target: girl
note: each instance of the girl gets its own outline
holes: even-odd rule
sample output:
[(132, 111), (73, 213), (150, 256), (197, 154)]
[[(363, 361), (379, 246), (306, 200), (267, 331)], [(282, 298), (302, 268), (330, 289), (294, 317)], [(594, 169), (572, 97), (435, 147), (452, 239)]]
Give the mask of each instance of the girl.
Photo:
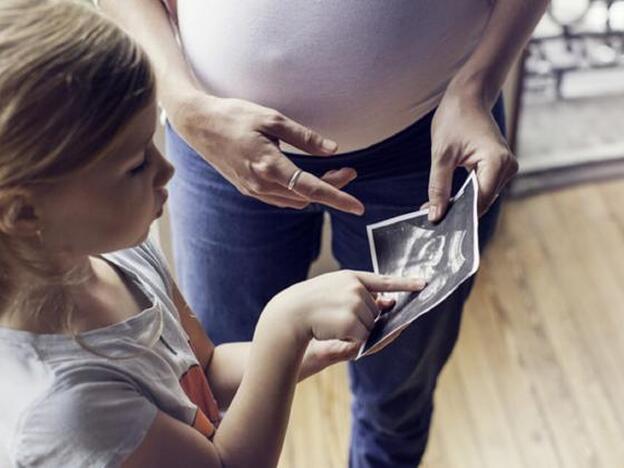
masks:
[[(147, 238), (150, 223), (161, 214), (173, 169), (152, 144), (156, 113), (154, 76), (145, 55), (122, 31), (84, 5), (66, 0), (2, 0), (0, 7), (0, 354), (0, 434), (14, 466), (87, 467), (194, 467), (271, 467), (277, 464), (296, 382), (332, 363), (352, 357), (369, 332), (379, 311), (393, 304), (374, 297), (375, 292), (393, 290), (417, 291), (423, 287), (421, 280), (381, 277), (370, 273), (345, 271), (326, 275), (293, 286), (272, 299), (263, 312), (252, 342), (214, 346), (196, 321), (172, 279), (157, 248)], [(219, 410), (229, 408), (222, 420)]]

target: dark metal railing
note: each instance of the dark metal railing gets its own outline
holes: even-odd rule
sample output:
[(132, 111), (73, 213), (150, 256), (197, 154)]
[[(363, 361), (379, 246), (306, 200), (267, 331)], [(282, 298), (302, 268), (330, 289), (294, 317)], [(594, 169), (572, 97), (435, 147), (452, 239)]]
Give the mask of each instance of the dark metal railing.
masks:
[(567, 18), (558, 10), (556, 1), (551, 2), (544, 21), (549, 27), (538, 29), (528, 45), (524, 65), (524, 87), (527, 92), (533, 91), (543, 93), (550, 91), (557, 98), (562, 98), (562, 83), (567, 74), (582, 70), (624, 67), (624, 0), (577, 0), (578, 11), (569, 14), (573, 0), (560, 0), (568, 5)]

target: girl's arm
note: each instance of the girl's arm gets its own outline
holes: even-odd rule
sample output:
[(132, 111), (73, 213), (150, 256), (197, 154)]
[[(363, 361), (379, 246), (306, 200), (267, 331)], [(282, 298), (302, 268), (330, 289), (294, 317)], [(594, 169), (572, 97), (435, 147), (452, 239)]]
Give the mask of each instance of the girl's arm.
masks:
[(173, 291), (173, 300), (179, 314), (181, 323), (186, 332), (189, 336), (193, 350), (200, 364), (204, 370), (214, 396), (222, 409), (227, 408), (241, 383), (251, 346), (251, 342), (229, 343), (215, 347), (189, 306), (175, 282), (171, 279)]
[(259, 322), (250, 351), (249, 368), (244, 377), (239, 390), (211, 442), (193, 428), (160, 411), (143, 442), (124, 464), (124, 468), (185, 466), (190, 468), (197, 467), (273, 467), (277, 465), (285, 433), (297, 378), (298, 368), (309, 338), (304, 334), (298, 333), (281, 319), (273, 318), (277, 313), (267, 312)]
[[(229, 407), (233, 398), (241, 383), (251, 351), (251, 342), (226, 343), (215, 347), (189, 306), (172, 278), (171, 280), (174, 303), (178, 311), (182, 325), (189, 337), (194, 351), (199, 363), (205, 371), (211, 390), (221, 409), (225, 409)], [(305, 379), (332, 364), (352, 358), (356, 355), (358, 348), (357, 343), (345, 343), (338, 340), (326, 341), (313, 340), (307, 347), (299, 369), (298, 381)], [(382, 308), (392, 304), (385, 304), (379, 300), (377, 305)]]
[[(176, 284), (172, 281), (174, 303), (178, 311), (181, 323), (190, 339), (197, 358), (206, 371), (215, 398), (230, 408), (211, 442), (196, 430), (163, 412), (159, 412), (142, 443), (124, 464), (124, 468), (181, 466), (190, 467), (243, 467), (252, 466), (267, 467), (276, 466), (284, 437), (300, 363), (310, 337), (296, 330), (299, 326), (288, 326), (288, 321), (272, 317), (283, 314), (283, 309), (278, 307), (265, 311), (257, 327), (253, 342), (227, 344), (215, 347), (192, 312)], [(231, 402), (240, 386), (239, 396)], [(249, 371), (244, 372), (249, 357)]]
[[(276, 467), (286, 431), (295, 386), (299, 375), (301, 361), (311, 340), (338, 340), (359, 344), (367, 337), (379, 310), (371, 291), (418, 291), (424, 287), (424, 282), (411, 278), (390, 278), (369, 273), (344, 271), (321, 276), (293, 286), (273, 298), (261, 315), (248, 353), (247, 362), (240, 386), (212, 441), (205, 438), (196, 430), (160, 412), (140, 446), (124, 464), (124, 468), (183, 466), (190, 467)], [(214, 357), (211, 352), (208, 365)]]
[[(209, 365), (206, 369), (206, 374), (214, 395), (221, 409), (227, 409), (240, 385), (250, 356), (252, 346), (252, 342), (239, 342), (219, 345), (215, 349)], [(359, 349), (359, 343), (343, 342), (339, 340), (330, 340), (322, 341), (312, 340), (308, 345), (301, 361), (297, 378), (299, 382), (333, 364), (355, 358)], [(394, 304), (384, 304), (381, 299), (376, 302), (380, 308), (390, 307)]]

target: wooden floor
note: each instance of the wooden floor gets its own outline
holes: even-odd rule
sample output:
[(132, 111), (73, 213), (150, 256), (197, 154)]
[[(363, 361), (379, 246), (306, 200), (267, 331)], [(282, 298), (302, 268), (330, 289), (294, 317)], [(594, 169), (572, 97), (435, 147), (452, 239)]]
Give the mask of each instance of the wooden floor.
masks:
[[(624, 180), (584, 186), (507, 203), (496, 239), (484, 257), (476, 286), (467, 307), (459, 342), (439, 384), (433, 428), (423, 466), (430, 468), (513, 468), (624, 467)], [(336, 366), (299, 386), (280, 468), (322, 468), (345, 467), (349, 432), (349, 400), (345, 366)]]

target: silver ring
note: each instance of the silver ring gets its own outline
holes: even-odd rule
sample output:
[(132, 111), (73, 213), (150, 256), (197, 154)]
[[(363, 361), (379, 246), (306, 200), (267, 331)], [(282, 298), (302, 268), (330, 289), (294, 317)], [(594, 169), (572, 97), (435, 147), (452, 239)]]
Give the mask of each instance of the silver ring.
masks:
[(294, 187), (302, 173), (302, 169), (298, 168), (291, 177), (288, 183), (287, 187), (289, 191), (293, 191)]

